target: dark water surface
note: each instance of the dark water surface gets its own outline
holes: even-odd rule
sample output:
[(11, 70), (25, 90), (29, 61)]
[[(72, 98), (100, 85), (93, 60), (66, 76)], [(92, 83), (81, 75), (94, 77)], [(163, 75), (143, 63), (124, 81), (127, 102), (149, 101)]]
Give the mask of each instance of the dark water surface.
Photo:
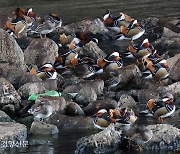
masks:
[[(4, 15), (6, 14), (11, 15), (12, 11), (18, 6), (25, 8), (32, 7), (34, 11), (37, 15), (42, 17), (49, 13), (49, 12), (53, 12), (59, 15), (62, 19), (64, 23), (68, 23), (81, 20), (86, 19), (102, 18), (102, 16), (108, 8), (112, 13), (119, 14), (119, 12), (124, 12), (128, 14), (133, 18), (140, 19), (140, 20), (149, 17), (165, 18), (170, 17), (180, 17), (180, 0), (120, 0), (93, 0), (89, 1), (77, 0), (76, 1), (72, 0), (0, 0), (0, 15)], [(30, 146), (26, 148), (16, 149), (12, 149), (9, 151), (7, 151), (7, 154), (11, 153), (14, 154), (18, 153), (31, 154), (52, 154), (56, 153), (63, 154), (67, 154), (74, 153), (75, 147), (76, 142), (78, 138), (89, 135), (94, 133), (94, 131), (86, 130), (82, 131), (60, 131), (59, 135), (52, 138), (48, 137), (43, 137), (45, 138), (40, 137), (41, 140), (48, 141), (48, 144), (44, 144), (39, 146)], [(111, 42), (112, 48), (116, 48), (120, 44), (117, 42)], [(31, 137), (31, 140), (40, 140), (35, 137)], [(124, 152), (118, 151), (117, 153), (122, 154), (129, 152)], [(146, 152), (146, 154), (153, 154), (150, 152)], [(168, 152), (167, 154), (172, 154), (172, 152)]]

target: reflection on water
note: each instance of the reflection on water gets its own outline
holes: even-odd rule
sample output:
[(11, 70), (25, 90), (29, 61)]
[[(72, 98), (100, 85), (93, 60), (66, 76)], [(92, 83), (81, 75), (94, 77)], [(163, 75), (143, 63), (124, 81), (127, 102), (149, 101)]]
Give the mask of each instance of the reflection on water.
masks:
[[(75, 21), (79, 21), (84, 19), (88, 19), (101, 18), (107, 9), (111, 10), (112, 13), (119, 14), (119, 12), (124, 12), (128, 14), (134, 18), (140, 19), (144, 19), (151, 16), (152, 17), (162, 18), (171, 17), (179, 17), (180, 13), (179, 0), (135, 0), (122, 1), (118, 0), (93, 0), (89, 1), (79, 0), (74, 1), (72, 0), (1, 0), (0, 5), (0, 15), (6, 14), (11, 15), (11, 12), (18, 6), (25, 8), (32, 7), (34, 11), (40, 16), (43, 16), (50, 12), (53, 12), (59, 15), (62, 19), (64, 23), (67, 23)], [(94, 133), (94, 131), (87, 130), (75, 132), (73, 131), (60, 131), (59, 136), (54, 138), (49, 139), (49, 138), (44, 139), (47, 144), (36, 146), (30, 146), (26, 148), (16, 149), (12, 149), (9, 151), (7, 151), (7, 154), (23, 153), (30, 154), (48, 154), (61, 153), (61, 154), (65, 153), (67, 154), (74, 153), (76, 142), (78, 138), (89, 135)], [(122, 42), (116, 41), (107, 43), (107, 47), (103, 43), (104, 49), (109, 50), (108, 46), (111, 44), (111, 49), (116, 50), (120, 52), (125, 50), (125, 46), (126, 42)], [(124, 154), (124, 153), (128, 154), (128, 152), (117, 151), (116, 154)], [(154, 123), (154, 121), (150, 119), (148, 122)], [(146, 154), (153, 154), (150, 152), (146, 152)], [(172, 152), (167, 152), (167, 154), (172, 154)]]

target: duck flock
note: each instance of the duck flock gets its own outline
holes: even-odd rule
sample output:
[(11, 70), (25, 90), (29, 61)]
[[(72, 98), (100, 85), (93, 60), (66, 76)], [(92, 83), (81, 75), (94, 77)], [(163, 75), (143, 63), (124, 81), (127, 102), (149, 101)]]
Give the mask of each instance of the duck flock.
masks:
[[(92, 59), (85, 54), (82, 54), (82, 47), (91, 41), (98, 44), (97, 36), (87, 31), (84, 32), (78, 32), (71, 34), (64, 34), (66, 33), (59, 34), (59, 41), (58, 43), (59, 49), (66, 49), (66, 53), (59, 53), (58, 57), (55, 57), (54, 64), (47, 63), (39, 68), (32, 68), (30, 71), (31, 74), (39, 76), (42, 79), (56, 79), (58, 73), (62, 75), (62, 76), (73, 75), (83, 80), (93, 79), (103, 73), (111, 74), (113, 76), (119, 68), (123, 67), (123, 60), (118, 51), (109, 52), (105, 58)], [(126, 57), (130, 57), (133, 56), (145, 69), (143, 73), (149, 74), (146, 78), (152, 77), (155, 83), (160, 83), (169, 76), (169, 68), (163, 56), (158, 55), (157, 51), (150, 42), (146, 38), (137, 44), (134, 41), (145, 35), (145, 30), (137, 20), (131, 18), (128, 14), (120, 13), (118, 16), (114, 15), (108, 10), (103, 16), (102, 21), (105, 27), (106, 27), (111, 31), (114, 36), (113, 38), (117, 40), (123, 40), (125, 39), (130, 41), (131, 45), (127, 48)], [(25, 10), (25, 9), (18, 7), (13, 13), (11, 18), (8, 19), (5, 30), (11, 35), (18, 39), (23, 32), (32, 37), (37, 35), (42, 38), (54, 31), (62, 26), (62, 19), (52, 12), (43, 18), (38, 17), (31, 8)], [(110, 109), (109, 111), (102, 109), (94, 115), (94, 125), (101, 129), (107, 128), (110, 123), (129, 125), (134, 123), (137, 118), (133, 110), (128, 108), (122, 108), (118, 109)], [(152, 115), (162, 121), (162, 118), (169, 116), (175, 111), (175, 107), (173, 104), (173, 97), (171, 93), (167, 93), (158, 100), (150, 99), (147, 104), (147, 110), (141, 112), (141, 114)], [(109, 86), (115, 86), (119, 83), (117, 83)]]

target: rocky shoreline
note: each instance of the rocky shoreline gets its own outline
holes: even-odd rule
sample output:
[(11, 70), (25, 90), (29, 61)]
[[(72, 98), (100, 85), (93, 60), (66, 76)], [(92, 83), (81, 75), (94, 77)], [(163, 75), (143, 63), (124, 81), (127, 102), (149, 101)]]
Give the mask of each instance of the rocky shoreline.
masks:
[[(64, 49), (59, 49), (58, 44), (59, 35), (63, 33), (70, 33), (87, 31), (92, 33), (102, 42), (113, 38), (112, 34), (104, 25), (100, 19), (90, 20), (85, 20), (60, 27), (46, 38), (36, 38), (21, 36), (23, 37), (15, 39), (2, 29), (0, 29), (0, 52), (0, 119), (0, 135), (0, 142), (9, 141), (23, 141), (27, 140), (27, 134), (55, 134), (61, 129), (95, 129), (92, 116), (101, 109), (114, 109), (120, 107), (131, 107), (137, 115), (145, 106), (148, 100), (153, 98), (158, 99), (161, 91), (171, 92), (175, 99), (176, 110), (174, 116), (166, 119), (168, 124), (147, 124), (149, 129), (153, 130), (154, 135), (151, 141), (143, 145), (130, 140), (128, 142), (122, 139), (121, 132), (117, 130), (112, 126), (97, 134), (78, 140), (76, 153), (83, 153), (89, 151), (94, 151), (94, 153), (113, 151), (128, 145), (132, 150), (180, 150), (180, 125), (176, 123), (171, 123), (171, 120), (178, 119), (179, 115), (180, 87), (180, 74), (179, 70), (180, 62), (180, 29), (177, 19), (167, 20), (163, 20), (155, 18), (149, 18), (140, 22), (146, 31), (145, 37), (148, 37), (161, 54), (167, 53), (168, 57), (167, 62), (170, 69), (170, 73), (169, 78), (163, 81), (163, 85), (155, 83), (151, 80), (143, 78), (139, 67), (134, 63), (123, 67), (119, 69), (116, 78), (118, 82), (117, 86), (108, 88), (112, 83), (103, 76), (98, 77), (90, 80), (82, 80), (72, 75), (63, 77), (60, 73), (55, 80), (42, 80), (37, 76), (29, 73), (30, 68), (35, 65), (39, 67), (46, 63), (54, 63), (56, 55)], [(46, 121), (47, 124), (42, 124), (38, 122), (33, 122), (34, 117), (27, 112), (36, 101), (29, 101), (28, 96), (35, 94), (41, 94), (51, 90), (55, 90), (62, 93), (62, 96), (56, 97), (41, 96), (37, 99), (47, 100), (53, 108), (53, 114)], [(106, 53), (95, 43), (91, 41), (82, 47), (83, 54), (92, 58), (106, 57)], [(32, 123), (30, 133), (24, 124), (28, 125)], [(72, 93), (76, 93), (75, 97), (69, 94)], [(4, 27), (2, 22), (0, 28)]]

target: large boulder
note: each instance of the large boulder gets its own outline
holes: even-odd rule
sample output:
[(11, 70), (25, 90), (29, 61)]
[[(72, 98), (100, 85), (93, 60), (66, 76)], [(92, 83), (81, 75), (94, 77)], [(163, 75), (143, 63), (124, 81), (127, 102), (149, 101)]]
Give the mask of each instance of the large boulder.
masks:
[(95, 59), (101, 58), (105, 58), (106, 57), (106, 53), (101, 50), (95, 42), (91, 41), (85, 45), (82, 50), (83, 54), (91, 58), (97, 60)]
[(87, 106), (84, 108), (84, 110), (85, 114), (93, 116), (91, 115), (93, 115), (101, 109), (107, 109), (105, 110), (114, 109), (117, 107), (117, 102), (115, 100), (111, 99), (101, 99), (103, 100), (98, 100), (91, 103)]
[(123, 67), (119, 69), (118, 70), (118, 74), (119, 82), (117, 86), (114, 88), (119, 89), (126, 88), (126, 87), (132, 80), (133, 79), (138, 76), (141, 76), (141, 73), (138, 67), (136, 66), (138, 65), (132, 64), (130, 65), (128, 65)]
[[(155, 125), (151, 125), (147, 126), (147, 128), (152, 130), (153, 134), (153, 136), (151, 140), (144, 144), (140, 144), (136, 143), (137, 144), (138, 144), (139, 148), (135, 150), (167, 150), (165, 151), (172, 150), (178, 150), (180, 145), (180, 129), (177, 128), (172, 126), (173, 125), (163, 124), (157, 124)], [(130, 143), (131, 144), (131, 140)], [(136, 145), (132, 145), (134, 146)], [(133, 144), (135, 143), (132, 143)]]
[(94, 20), (85, 20), (78, 22), (73, 23), (63, 26), (60, 28), (59, 27), (59, 32), (71, 33), (80, 32), (90, 32), (94, 34), (99, 34), (106, 38), (108, 38), (109, 35), (110, 37), (110, 33), (109, 31), (104, 25), (102, 21), (98, 18)]
[(33, 122), (30, 129), (30, 133), (36, 135), (41, 135), (39, 134), (43, 135), (47, 135), (56, 134), (59, 132), (57, 127), (55, 125), (51, 124), (47, 124), (40, 122)]
[(4, 112), (0, 110), (0, 122), (13, 122), (13, 120)]
[(26, 64), (30, 66), (35, 65), (37, 65), (39, 67), (46, 63), (50, 63), (53, 64), (55, 60), (55, 57), (58, 56), (58, 47), (56, 43), (52, 40), (48, 38), (40, 38), (38, 39), (34, 39), (29, 45), (25, 51), (24, 50), (25, 60)]
[(56, 125), (59, 129), (70, 129), (74, 130), (83, 129), (94, 129), (93, 120), (93, 118), (92, 117), (78, 116), (70, 116), (59, 114), (55, 114), (51, 116), (50, 116), (48, 120), (47, 119), (47, 123)]
[(118, 148), (118, 144), (121, 143), (121, 131), (116, 131), (113, 125), (110, 125), (109, 127), (102, 131), (98, 133), (87, 137), (83, 137), (78, 140), (76, 144), (76, 149), (75, 154), (81, 154), (88, 153), (86, 154), (95, 153), (113, 153)]
[(167, 86), (165, 89), (170, 92), (172, 93), (175, 98), (179, 98), (180, 96), (180, 81), (178, 82), (176, 82), (172, 84)]
[(27, 130), (26, 126), (23, 125), (18, 123), (12, 122), (0, 122), (0, 141), (2, 146), (0, 147), (3, 148), (16, 147), (20, 146), (18, 147), (25, 145), (23, 146), (27, 146), (28, 145), (28, 141), (26, 140), (27, 136)]
[(0, 80), (0, 103), (2, 106), (5, 105), (9, 104), (13, 104), (18, 106), (20, 101), (21, 101), (21, 97), (20, 96), (15, 89), (11, 83), (4, 78), (1, 77)]
[(24, 70), (25, 69), (24, 65), (25, 66), (24, 60), (24, 56), (23, 52), (17, 43), (15, 39), (6, 32), (4, 30), (0, 29), (1, 42), (0, 43), (1, 48), (0, 49), (0, 63), (6, 63), (11, 65), (15, 65), (16, 67)]
[(174, 81), (180, 81), (180, 70), (179, 72), (180, 64), (180, 54), (175, 55), (174, 57), (167, 59), (167, 63), (170, 69), (170, 73), (169, 77)]

